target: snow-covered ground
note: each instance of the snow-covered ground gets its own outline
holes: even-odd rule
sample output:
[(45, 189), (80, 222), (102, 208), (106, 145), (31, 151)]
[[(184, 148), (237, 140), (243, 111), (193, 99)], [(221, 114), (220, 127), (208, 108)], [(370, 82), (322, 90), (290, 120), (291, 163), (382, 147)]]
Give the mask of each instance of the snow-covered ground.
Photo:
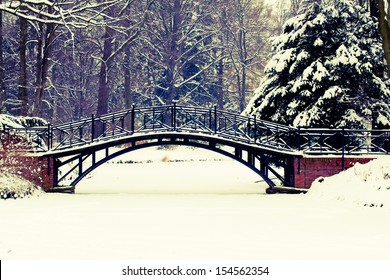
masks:
[(326, 201), (346, 201), (346, 202), (368, 207), (377, 207), (386, 209), (390, 211), (390, 156), (383, 156), (366, 164), (356, 164), (351, 168), (336, 175), (328, 178), (320, 178), (314, 182), (308, 194), (308, 196)]
[[(130, 153), (98, 168), (78, 185), (75, 194), (48, 194), (27, 199), (0, 200), (0, 259), (279, 259), (390, 259), (390, 208), (386, 199), (389, 195), (389, 178), (379, 174), (389, 172), (388, 157), (371, 163), (369, 171), (361, 165), (333, 178), (326, 178), (322, 183), (318, 182), (308, 194), (291, 195), (287, 194), (265, 195), (266, 186), (258, 176), (247, 168), (233, 161), (205, 151), (186, 148), (164, 150), (146, 149)], [(370, 200), (383, 207), (364, 207), (366, 194), (376, 193), (375, 186), (380, 186), (380, 199)], [(373, 186), (363, 190), (365, 180)], [(140, 162), (133, 164), (124, 164), (130, 160)], [(356, 189), (360, 199), (354, 198)]]
[(26, 180), (19, 176), (10, 173), (5, 170), (0, 170), (0, 200), (2, 199), (31, 197), (32, 196), (38, 196), (43, 194), (43, 191), (32, 183)]

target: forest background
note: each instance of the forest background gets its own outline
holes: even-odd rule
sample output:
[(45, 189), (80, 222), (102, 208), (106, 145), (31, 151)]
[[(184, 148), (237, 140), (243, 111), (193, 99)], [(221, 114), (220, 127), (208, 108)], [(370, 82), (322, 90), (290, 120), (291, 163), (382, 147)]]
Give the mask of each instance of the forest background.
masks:
[[(281, 34), (286, 20), (301, 13), (311, 1), (301, 0), (116, 0), (105, 1), (25, 0), (12, 1), (0, 0), (0, 97), (1, 113), (28, 116), (38, 116), (55, 123), (74, 120), (94, 114), (100, 115), (113, 111), (129, 108), (134, 104), (138, 106), (169, 104), (175, 101), (184, 105), (210, 106), (217, 104), (219, 108), (243, 112), (264, 74), (264, 69), (270, 57), (271, 46), (270, 39)], [(350, 0), (362, 6), (377, 18), (382, 35), (385, 54), (389, 62), (389, 26), (387, 21), (388, 7), (386, 0)]]

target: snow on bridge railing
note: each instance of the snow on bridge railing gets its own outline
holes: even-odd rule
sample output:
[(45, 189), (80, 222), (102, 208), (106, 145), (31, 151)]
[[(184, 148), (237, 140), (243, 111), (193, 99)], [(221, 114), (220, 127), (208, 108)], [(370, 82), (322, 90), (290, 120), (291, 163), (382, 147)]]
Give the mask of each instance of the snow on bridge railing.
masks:
[(47, 127), (26, 127), (24, 128), (20, 127), (16, 128), (3, 124), (0, 130), (0, 138), (3, 147), (6, 145), (13, 149), (19, 149), (24, 151), (39, 152), (44, 152), (48, 150), (47, 144), (47, 134), (48, 130)]
[(369, 154), (390, 154), (390, 130), (374, 130), (352, 129), (319, 129), (315, 128), (313, 129), (298, 129), (299, 141), (297, 149), (309, 154), (346, 154), (350, 155)]
[(44, 127), (36, 127), (25, 129), (9, 129), (16, 133), (26, 134), (30, 139), (34, 138), (40, 146), (35, 148), (36, 151), (56, 151), (69, 149), (94, 143), (123, 138), (142, 133), (158, 132), (199, 133), (211, 135), (243, 143), (287, 151), (301, 151), (307, 154), (336, 154), (340, 155), (351, 154), (390, 154), (390, 130), (364, 130), (342, 129), (310, 129), (296, 128), (262, 120), (254, 116), (245, 116), (229, 111), (218, 110), (216, 106), (208, 108), (174, 105), (165, 105), (150, 107), (137, 107), (133, 105), (130, 109), (100, 116), (93, 115), (89, 118), (84, 118), (77, 121), (56, 125), (49, 124)]

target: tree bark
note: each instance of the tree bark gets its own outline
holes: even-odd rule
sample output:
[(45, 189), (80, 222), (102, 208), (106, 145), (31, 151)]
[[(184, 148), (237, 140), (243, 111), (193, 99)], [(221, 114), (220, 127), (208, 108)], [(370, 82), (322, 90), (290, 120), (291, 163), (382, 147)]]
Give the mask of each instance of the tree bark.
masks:
[[(389, 22), (387, 19), (384, 0), (378, 0), (379, 12), (379, 21), (380, 31), (382, 38), (382, 44), (387, 64), (387, 74), (389, 78), (390, 76), (390, 29)], [(389, 6), (388, 9), (390, 9)]]
[[(45, 86), (47, 81), (50, 63), (49, 62), (51, 57), (52, 49), (52, 44), (55, 38), (55, 33), (56, 25), (49, 23), (44, 24), (40, 22), (39, 29), (37, 50), (36, 73), (35, 90), (34, 94), (35, 98), (34, 106), (34, 110), (33, 114), (36, 116), (41, 117), (43, 116), (42, 100), (43, 101)], [(48, 13), (52, 12), (50, 9)]]
[[(124, 79), (124, 95), (125, 109), (128, 110), (130, 109), (134, 101), (133, 100), (131, 85), (131, 80), (130, 59), (130, 55), (131, 57), (130, 49), (128, 46), (125, 50)], [(125, 128), (129, 130), (131, 129), (131, 117), (129, 114), (125, 119)]]
[(106, 25), (103, 40), (104, 40), (103, 55), (102, 60), (100, 66), (99, 78), (98, 101), (97, 114), (98, 116), (109, 113), (108, 112), (109, 86), (108, 79), (108, 72), (110, 67), (111, 61), (110, 57), (112, 53), (112, 46), (111, 39), (112, 41), (111, 35), (110, 28)]
[(224, 98), (225, 100), (224, 93), (224, 63), (222, 59), (218, 61), (217, 68), (217, 102), (218, 108), (222, 110), (224, 107)]
[[(4, 12), (0, 11), (0, 114), (6, 109), (5, 106), (5, 98), (6, 100), (5, 93), (5, 80), (4, 82), (5, 75), (3, 55), (3, 13)], [(1, 5), (3, 1), (1, 0), (0, 1), (0, 5)]]
[(169, 56), (168, 57), (168, 61), (167, 65), (168, 69), (167, 74), (168, 94), (167, 103), (170, 104), (178, 97), (177, 91), (175, 87), (175, 80), (178, 55), (178, 44), (181, 21), (181, 14), (180, 16), (181, 8), (181, 0), (174, 0), (173, 7), (173, 11), (172, 20), (169, 27), (169, 33), (170, 31), (169, 37), (168, 48), (167, 52)]
[(248, 41), (247, 43), (245, 17), (249, 17), (248, 16), (242, 3), (239, 7), (238, 22), (239, 26), (238, 35), (238, 47), (239, 53), (240, 71), (236, 74), (241, 77), (238, 79), (239, 97), (239, 109), (241, 113), (245, 108), (245, 104), (247, 79), (247, 63), (248, 56), (247, 47)]
[(19, 26), (20, 28), (20, 36), (19, 40), (20, 52), (19, 54), (20, 58), (20, 63), (19, 86), (19, 100), (20, 102), (19, 115), (23, 116), (27, 116), (28, 112), (28, 106), (27, 83), (27, 66), (26, 55), (27, 33), (27, 20), (21, 17)]

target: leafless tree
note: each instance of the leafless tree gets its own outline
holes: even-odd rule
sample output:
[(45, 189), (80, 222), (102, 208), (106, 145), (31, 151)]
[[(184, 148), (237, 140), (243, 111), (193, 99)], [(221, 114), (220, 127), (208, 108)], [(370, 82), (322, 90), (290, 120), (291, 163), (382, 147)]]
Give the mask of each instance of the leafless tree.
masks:
[(228, 2), (222, 15), (222, 31), (225, 35), (225, 44), (224, 51), (228, 57), (226, 64), (231, 68), (225, 67), (225, 71), (229, 71), (231, 79), (229, 79), (231, 82), (228, 88), (236, 98), (238, 105), (236, 109), (243, 111), (247, 102), (248, 93), (251, 93), (257, 85), (258, 80), (255, 85), (250, 83), (250, 79), (259, 75), (262, 70), (265, 52), (266, 54), (268, 45), (267, 40), (270, 31), (269, 26), (269, 18), (270, 12), (262, 1), (245, 0), (241, 1), (233, 0)]

